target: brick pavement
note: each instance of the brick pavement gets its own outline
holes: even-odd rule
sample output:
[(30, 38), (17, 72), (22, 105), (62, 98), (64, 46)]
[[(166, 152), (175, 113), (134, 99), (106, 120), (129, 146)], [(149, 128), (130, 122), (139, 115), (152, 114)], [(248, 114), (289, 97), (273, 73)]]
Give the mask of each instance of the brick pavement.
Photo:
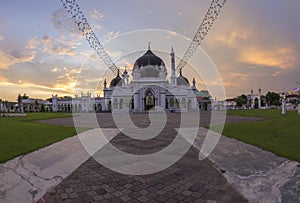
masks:
[[(41, 198), (38, 202), (205, 202), (209, 203), (218, 202), (247, 202), (244, 198), (229, 185), (226, 180), (215, 166), (208, 160), (198, 161), (198, 150), (192, 147), (180, 160), (170, 167), (162, 171), (153, 174), (136, 176), (117, 173), (101, 165), (92, 158), (84, 163), (58, 185)], [(161, 149), (169, 144), (176, 134), (174, 128), (166, 127), (160, 135), (150, 140), (139, 141), (129, 138), (121, 133), (119, 134), (111, 141), (113, 145), (129, 153), (140, 154), (152, 153)]]

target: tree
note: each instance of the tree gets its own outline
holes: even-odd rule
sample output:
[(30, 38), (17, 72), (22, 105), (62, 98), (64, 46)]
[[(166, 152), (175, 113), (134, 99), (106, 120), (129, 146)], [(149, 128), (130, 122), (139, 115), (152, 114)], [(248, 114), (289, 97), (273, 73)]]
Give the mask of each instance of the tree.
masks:
[(241, 106), (246, 105), (248, 100), (246, 95), (243, 94), (243, 95), (237, 97), (235, 101), (236, 101), (238, 107), (243, 107)]
[(27, 99), (30, 97), (26, 95), (26, 94), (25, 92), (23, 96), (20, 95), (22, 94), (18, 94), (17, 102), (18, 101), (20, 104), (22, 100), (23, 99)]
[(266, 97), (268, 105), (280, 105), (280, 95), (274, 92), (268, 92), (266, 95)]

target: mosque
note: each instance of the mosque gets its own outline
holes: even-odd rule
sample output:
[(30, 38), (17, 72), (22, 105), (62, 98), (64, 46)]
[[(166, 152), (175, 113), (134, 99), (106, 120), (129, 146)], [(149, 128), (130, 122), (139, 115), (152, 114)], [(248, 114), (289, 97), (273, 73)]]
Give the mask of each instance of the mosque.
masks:
[(135, 62), (130, 76), (127, 70), (125, 69), (121, 76), (119, 69), (116, 77), (112, 79), (108, 87), (106, 79), (104, 80), (103, 97), (98, 97), (92, 98), (91, 93), (83, 94), (74, 98), (58, 98), (57, 95), (52, 96), (52, 111), (68, 111), (81, 112), (100, 111), (125, 112), (139, 112), (156, 111), (185, 112), (199, 110), (199, 105), (196, 96), (197, 91), (195, 84), (197, 83), (193, 77), (192, 85), (190, 85), (189, 80), (183, 76), (182, 69), (177, 77), (176, 75), (175, 68), (175, 55), (173, 47), (170, 54), (171, 58), (171, 75), (169, 79), (167, 77), (168, 74), (167, 69), (163, 60), (153, 53), (149, 45), (145, 54), (138, 58)]

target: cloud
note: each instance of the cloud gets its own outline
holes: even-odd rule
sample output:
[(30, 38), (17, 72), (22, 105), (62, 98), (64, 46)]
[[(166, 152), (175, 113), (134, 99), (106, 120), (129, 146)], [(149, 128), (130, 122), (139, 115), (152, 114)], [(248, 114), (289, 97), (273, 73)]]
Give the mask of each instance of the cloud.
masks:
[(35, 36), (34, 38), (32, 38), (28, 40), (27, 41), (26, 49), (33, 49), (37, 48), (37, 47), (39, 44), (39, 42), (36, 38)]
[(172, 36), (176, 36), (178, 34), (174, 31), (168, 31), (168, 36), (167, 34), (166, 39), (170, 39)]
[(0, 50), (0, 69), (9, 69), (11, 65), (15, 63), (15, 60), (13, 56), (9, 55), (4, 52)]
[(70, 34), (73, 37), (77, 37), (75, 38), (80, 39), (82, 38), (81, 34), (76, 25), (74, 21), (62, 7), (54, 12), (53, 13), (51, 19), (52, 24), (56, 30), (62, 33), (68, 32), (66, 33)]
[(72, 91), (68, 91), (62, 88), (58, 88), (49, 86), (39, 85), (33, 83), (27, 82), (18, 83), (4, 82), (0, 82), (0, 87), (1, 91), (7, 100), (11, 101), (15, 101), (18, 94), (21, 93), (27, 93), (30, 97), (37, 98), (43, 98), (45, 99), (51, 97), (52, 94), (62, 94), (70, 96), (72, 95)]
[(253, 47), (252, 48), (248, 48), (244, 50), (240, 53), (239, 60), (242, 62), (244, 62), (257, 65), (265, 66), (276, 67), (280, 69), (292, 69), (294, 66), (296, 62), (296, 55), (293, 49), (288, 47), (279, 48), (272, 50), (263, 48)]
[(55, 68), (51, 69), (51, 72), (55, 73), (59, 71), (60, 71), (58, 67), (53, 67)]
[(11, 66), (15, 64), (20, 63), (30, 62), (34, 60), (36, 51), (34, 51), (26, 53), (22, 53), (15, 51), (11, 54), (8, 54), (0, 50), (0, 69), (7, 69), (11, 68)]
[(51, 43), (51, 37), (47, 36), (48, 35), (43, 35), (42, 39), (41, 37), (42, 42), (46, 45), (50, 45)]
[(106, 35), (103, 37), (105, 43), (106, 42), (107, 42), (116, 37), (121, 33), (118, 31), (108, 31)]
[(50, 51), (52, 54), (57, 55), (65, 55), (74, 56), (75, 54), (74, 50), (71, 48), (65, 45), (55, 45), (55, 47), (54, 45)]
[(240, 29), (232, 31), (229, 33), (222, 33), (224, 34), (216, 33), (215, 36), (216, 37), (214, 37), (217, 42), (220, 42), (228, 46), (229, 47), (236, 47), (246, 40), (250, 40), (250, 39), (252, 36), (252, 32), (244, 30), (238, 30)]
[(90, 15), (91, 19), (95, 20), (96, 21), (100, 21), (105, 17), (102, 13), (95, 9), (94, 8)]
[(56, 88), (60, 88), (64, 89), (68, 91), (73, 91), (74, 87), (75, 87), (76, 81), (78, 75), (81, 71), (81, 68), (79, 67), (64, 67), (61, 69), (57, 68), (57, 72), (64, 72), (63, 74), (61, 73), (56, 77), (56, 80), (54, 86)]
[(61, 36), (60, 38), (56, 38), (54, 42), (51, 37), (46, 35), (44, 35), (41, 39), (41, 40), (43, 44), (43, 49), (42, 47), (43, 52), (52, 53), (50, 54), (62, 56), (63, 55), (73, 56), (76, 54), (74, 50), (80, 43), (77, 41), (70, 40), (66, 40), (65, 37)]

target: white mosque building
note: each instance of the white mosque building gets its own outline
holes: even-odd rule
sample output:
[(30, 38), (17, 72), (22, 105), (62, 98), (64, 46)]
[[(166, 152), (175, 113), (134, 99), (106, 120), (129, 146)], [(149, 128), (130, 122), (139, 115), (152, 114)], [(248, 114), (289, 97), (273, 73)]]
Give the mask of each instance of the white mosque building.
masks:
[(172, 47), (171, 56), (171, 76), (169, 80), (167, 77), (168, 73), (164, 61), (152, 52), (149, 46), (145, 54), (135, 61), (130, 77), (126, 69), (121, 76), (119, 70), (116, 77), (112, 79), (109, 85), (104, 80), (104, 96), (92, 98), (91, 93), (83, 94), (74, 98), (58, 98), (57, 95), (52, 97), (52, 111), (71, 111), (80, 112), (101, 111), (124, 112), (136, 112), (159, 111), (163, 110), (173, 112), (185, 112), (199, 110), (199, 106), (196, 97), (196, 92), (197, 92), (195, 79), (194, 78), (191, 85), (186, 77), (184, 77), (180, 69), (180, 75), (176, 76), (175, 69), (175, 54)]

